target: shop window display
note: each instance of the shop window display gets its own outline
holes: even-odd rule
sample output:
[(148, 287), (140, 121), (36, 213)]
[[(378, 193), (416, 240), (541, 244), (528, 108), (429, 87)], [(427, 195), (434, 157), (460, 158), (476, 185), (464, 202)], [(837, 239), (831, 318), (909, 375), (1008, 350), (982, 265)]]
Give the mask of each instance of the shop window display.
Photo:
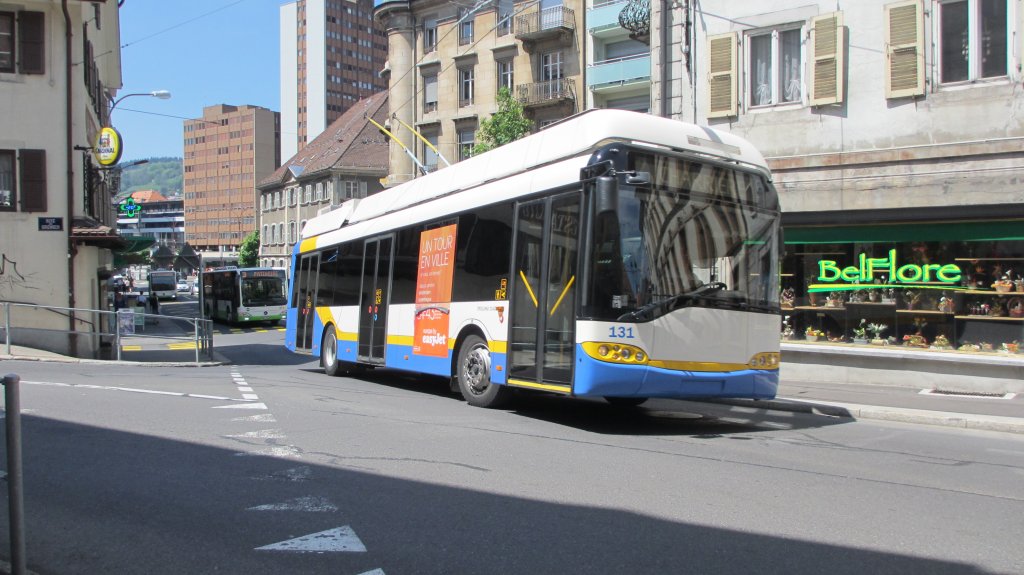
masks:
[(853, 345), (898, 346), (921, 349), (1020, 354), (1024, 336), (1024, 241), (972, 242), (947, 242), (810, 244), (789, 244), (783, 264), (780, 300), (783, 310), (782, 336), (785, 340)]

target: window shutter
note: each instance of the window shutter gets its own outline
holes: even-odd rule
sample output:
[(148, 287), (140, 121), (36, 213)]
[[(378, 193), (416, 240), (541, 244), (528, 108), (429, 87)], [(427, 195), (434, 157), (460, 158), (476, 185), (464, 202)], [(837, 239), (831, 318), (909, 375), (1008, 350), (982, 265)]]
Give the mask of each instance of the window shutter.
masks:
[(845, 39), (842, 12), (836, 12), (812, 18), (810, 44), (812, 53), (811, 66), (810, 106), (842, 103), (844, 94), (845, 60)]
[(45, 150), (36, 150), (24, 149), (19, 151), (19, 181), (21, 204), (21, 211), (26, 212), (43, 212), (47, 210), (47, 190)]
[(45, 40), (44, 13), (40, 12), (23, 11), (18, 13), (18, 52), (19, 72), (23, 74), (45, 74)]
[(708, 118), (736, 116), (738, 111), (737, 84), (737, 60), (738, 48), (737, 35), (732, 33), (709, 37), (709, 109)]
[(925, 90), (925, 68), (923, 44), (924, 32), (923, 8), (919, 0), (910, 0), (885, 6), (886, 62), (886, 98), (894, 98), (923, 95)]

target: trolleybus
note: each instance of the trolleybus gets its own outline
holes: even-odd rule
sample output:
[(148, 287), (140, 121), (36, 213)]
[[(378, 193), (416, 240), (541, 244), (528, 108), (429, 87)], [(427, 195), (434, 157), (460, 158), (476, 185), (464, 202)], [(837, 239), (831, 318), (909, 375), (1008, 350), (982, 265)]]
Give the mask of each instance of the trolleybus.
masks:
[(206, 318), (229, 323), (244, 323), (267, 322), (275, 323), (284, 318), (287, 298), (286, 291), (286, 273), (284, 269), (276, 268), (241, 268), (227, 267), (204, 271), (200, 277), (200, 306)]
[(318, 357), (327, 374), (336, 375), (373, 367), (386, 367), (448, 377), (470, 404), (487, 407), (503, 405), (514, 388), (583, 397), (603, 397), (613, 403), (636, 405), (651, 397), (685, 398), (706, 397), (773, 398), (779, 382), (779, 301), (780, 206), (766, 163), (753, 146), (735, 135), (663, 118), (620, 110), (591, 110), (556, 123), (533, 135), (360, 200), (352, 200), (307, 222), (294, 252), (285, 343), (290, 350)]

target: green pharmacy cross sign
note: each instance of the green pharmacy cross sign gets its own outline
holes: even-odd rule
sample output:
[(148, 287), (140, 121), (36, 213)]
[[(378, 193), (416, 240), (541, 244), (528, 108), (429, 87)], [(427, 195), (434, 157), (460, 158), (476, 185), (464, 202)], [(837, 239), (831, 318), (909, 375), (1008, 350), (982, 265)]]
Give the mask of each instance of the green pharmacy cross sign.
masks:
[[(962, 275), (960, 268), (954, 264), (899, 264), (896, 255), (896, 249), (888, 251), (888, 258), (870, 258), (862, 253), (858, 256), (858, 265), (840, 268), (834, 260), (819, 260), (818, 265), (818, 283), (807, 286), (809, 292), (847, 291), (851, 290), (889, 288), (939, 289), (947, 290), (967, 289), (959, 285)], [(875, 283), (876, 274), (888, 278), (888, 283)]]
[(128, 198), (119, 204), (119, 216), (127, 218), (134, 218), (138, 217), (142, 207), (132, 198)]

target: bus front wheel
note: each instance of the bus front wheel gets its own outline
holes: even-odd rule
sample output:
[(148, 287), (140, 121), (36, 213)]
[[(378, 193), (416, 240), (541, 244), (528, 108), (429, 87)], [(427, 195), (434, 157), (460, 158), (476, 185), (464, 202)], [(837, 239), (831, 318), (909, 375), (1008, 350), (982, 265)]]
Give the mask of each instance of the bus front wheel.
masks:
[(480, 407), (497, 408), (508, 402), (511, 392), (506, 386), (495, 384), (490, 381), (490, 355), (485, 341), (477, 335), (471, 334), (466, 337), (459, 348), (456, 370), (456, 377), (461, 394), (470, 405)]

